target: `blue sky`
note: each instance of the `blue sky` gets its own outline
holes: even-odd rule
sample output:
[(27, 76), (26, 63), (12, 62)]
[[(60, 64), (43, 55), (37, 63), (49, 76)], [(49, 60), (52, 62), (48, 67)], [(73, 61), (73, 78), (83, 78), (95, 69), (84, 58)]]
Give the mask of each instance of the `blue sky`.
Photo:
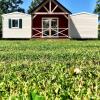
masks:
[[(57, 0), (68, 9), (73, 13), (84, 12), (88, 12), (92, 13), (94, 9), (96, 4), (96, 0)], [(25, 3), (21, 6), (26, 9), (26, 12), (32, 0), (23, 0), (24, 2)]]

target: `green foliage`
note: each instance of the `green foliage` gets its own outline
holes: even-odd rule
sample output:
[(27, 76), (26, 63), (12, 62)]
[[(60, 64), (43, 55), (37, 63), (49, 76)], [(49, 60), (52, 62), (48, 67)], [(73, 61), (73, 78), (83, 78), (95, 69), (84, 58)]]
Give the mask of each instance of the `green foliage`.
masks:
[[(97, 13), (99, 16), (100, 14), (100, 0), (97, 0), (96, 5), (96, 9), (95, 7), (94, 13)], [(100, 20), (100, 15), (99, 17)]]
[(2, 11), (0, 9), (0, 35), (2, 32), (2, 19), (1, 14), (2, 16)]
[(98, 30), (98, 38), (100, 41), (100, 30)]
[(30, 7), (29, 5), (28, 13), (31, 14), (32, 12), (43, 0), (36, 0), (32, 1)]
[(23, 4), (23, 1), (21, 0), (0, 0), (0, 10), (4, 13), (14, 12), (15, 11), (24, 12), (24, 9), (19, 7), (21, 6), (19, 5)]
[(99, 100), (100, 98), (100, 42), (99, 40), (93, 41), (77, 41), (48, 39), (49, 40), (44, 40), (16, 41), (12, 41), (4, 40), (0, 41), (0, 97), (4, 100), (14, 100), (16, 97), (16, 100)]
[(39, 96), (36, 92), (32, 91), (30, 94), (30, 100), (45, 100), (45, 97), (43, 96)]
[(100, 41), (100, 23), (98, 26), (98, 38)]

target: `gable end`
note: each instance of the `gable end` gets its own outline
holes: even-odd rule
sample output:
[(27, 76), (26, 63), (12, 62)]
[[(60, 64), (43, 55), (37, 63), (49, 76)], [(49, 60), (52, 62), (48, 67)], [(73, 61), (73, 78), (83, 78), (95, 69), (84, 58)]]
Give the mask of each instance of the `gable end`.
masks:
[[(52, 2), (56, 5), (57, 5), (58, 9), (62, 10), (63, 12), (67, 12), (69, 14), (73, 14), (61, 4), (56, 0), (46, 0), (48, 1), (42, 0), (44, 1), (40, 3), (32, 12), (33, 15), (36, 11), (37, 12), (45, 5), (49, 2)], [(55, 7), (54, 11), (55, 9), (56, 11), (56, 6)], [(45, 10), (49, 10), (47, 9), (45, 8)], [(51, 6), (52, 6), (52, 5), (51, 4)], [(49, 9), (50, 9), (50, 8), (49, 7)], [(52, 8), (51, 9), (52, 11)]]

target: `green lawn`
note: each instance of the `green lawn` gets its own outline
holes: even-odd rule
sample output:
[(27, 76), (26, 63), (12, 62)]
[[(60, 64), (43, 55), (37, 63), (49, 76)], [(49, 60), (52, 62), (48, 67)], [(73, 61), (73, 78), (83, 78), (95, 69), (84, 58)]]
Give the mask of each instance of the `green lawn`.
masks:
[(45, 100), (57, 100), (100, 100), (100, 42), (99, 40), (79, 41), (73, 40), (53, 39), (41, 40), (36, 40), (5, 40), (1, 40), (0, 43), (0, 100)]

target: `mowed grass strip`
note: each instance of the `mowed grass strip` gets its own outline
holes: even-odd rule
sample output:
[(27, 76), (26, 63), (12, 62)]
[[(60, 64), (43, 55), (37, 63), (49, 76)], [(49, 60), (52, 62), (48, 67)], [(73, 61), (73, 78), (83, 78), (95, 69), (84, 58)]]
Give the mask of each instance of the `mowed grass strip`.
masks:
[(34, 40), (1, 40), (0, 43), (0, 96), (3, 100), (7, 100), (9, 99), (14, 100), (18, 99), (19, 100), (31, 100), (30, 91), (32, 95), (32, 93), (35, 92), (40, 96), (44, 96), (46, 100), (95, 100), (99, 100), (100, 98), (100, 41), (96, 40), (76, 41), (78, 40), (54, 39), (36, 39)]

